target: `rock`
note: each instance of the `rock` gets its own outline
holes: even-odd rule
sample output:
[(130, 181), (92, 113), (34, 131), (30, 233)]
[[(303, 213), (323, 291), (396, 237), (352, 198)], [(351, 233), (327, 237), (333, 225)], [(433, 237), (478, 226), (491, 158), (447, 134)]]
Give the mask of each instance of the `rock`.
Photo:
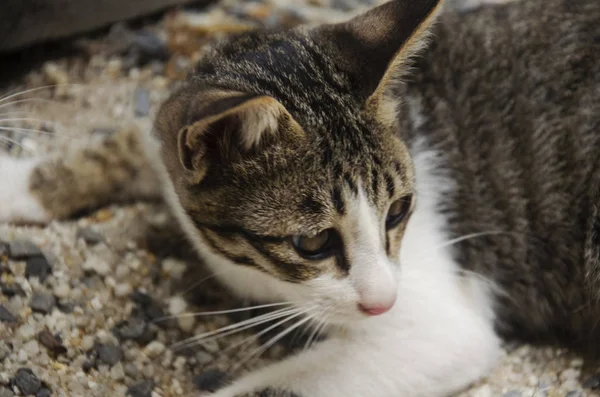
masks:
[(14, 392), (9, 389), (2, 386), (0, 386), (0, 397), (13, 397), (15, 396)]
[(582, 384), (583, 388), (588, 389), (595, 390), (599, 390), (600, 388), (600, 373), (597, 373), (586, 379)]
[(51, 390), (48, 390), (50, 389), (43, 387), (45, 388), (41, 388), (36, 394), (36, 397), (50, 397), (52, 394)]
[(39, 343), (35, 340), (32, 340), (23, 345), (22, 349), (26, 352), (29, 357), (34, 357), (38, 355), (40, 351)]
[(43, 314), (47, 314), (51, 312), (56, 305), (56, 301), (53, 295), (47, 294), (36, 294), (31, 297), (30, 306), (33, 311), (38, 312)]
[(150, 328), (148, 324), (144, 319), (137, 317), (133, 317), (125, 321), (120, 323), (113, 329), (113, 333), (120, 341), (132, 340), (141, 345), (146, 345), (155, 339), (155, 333)]
[(31, 369), (27, 368), (20, 368), (12, 380), (12, 384), (18, 388), (20, 392), (24, 395), (35, 395), (40, 389), (42, 385), (41, 380), (35, 375)]
[(134, 96), (134, 113), (136, 117), (144, 117), (148, 116), (150, 109), (150, 95), (147, 89), (142, 87), (138, 87), (135, 91)]
[(1, 241), (0, 242), (0, 258), (9, 256), (9, 244), (5, 242)]
[(41, 255), (39, 256), (35, 256), (28, 258), (26, 264), (25, 275), (28, 279), (32, 277), (37, 277), (40, 282), (44, 282), (47, 278), (52, 272), (52, 268), (49, 262), (45, 256)]
[(152, 397), (152, 392), (155, 386), (155, 382), (151, 380), (145, 380), (130, 386), (127, 392), (127, 395), (133, 397)]
[[(160, 318), (165, 317), (165, 313), (159, 303), (154, 300), (151, 296), (140, 291), (135, 291), (130, 295), (130, 299), (139, 305), (143, 314), (147, 321), (152, 322)], [(157, 325), (162, 326), (167, 326), (166, 322), (162, 321), (157, 323)]]
[(151, 358), (155, 358), (162, 354), (165, 350), (166, 348), (164, 344), (160, 342), (156, 341), (154, 341), (149, 344), (148, 344), (144, 350), (144, 352), (147, 356)]
[(71, 291), (70, 287), (66, 281), (62, 281), (55, 285), (55, 286), (52, 291), (55, 296), (56, 297), (60, 299), (65, 299), (69, 297)]
[(11, 349), (9, 347), (5, 342), (0, 340), (0, 362), (1, 362), (11, 353)]
[(77, 230), (76, 235), (76, 239), (83, 239), (88, 245), (93, 246), (105, 241), (103, 235), (98, 232), (94, 229), (90, 227), (85, 227)]
[(208, 370), (201, 374), (194, 377), (193, 382), (200, 391), (213, 392), (224, 386), (227, 382), (227, 376), (224, 372), (217, 370)]
[(47, 330), (42, 330), (37, 336), (37, 340), (44, 346), (54, 355), (58, 355), (65, 354), (67, 350), (62, 343), (62, 341)]
[(21, 287), (21, 286), (16, 283), (7, 284), (3, 283), (0, 282), (0, 289), (4, 295), (10, 298), (10, 297), (19, 296), (26, 296), (25, 292)]
[(107, 365), (112, 366), (120, 362), (123, 356), (123, 352), (121, 348), (113, 345), (105, 344), (100, 344), (96, 346), (96, 351), (98, 355), (98, 359)]
[(93, 272), (105, 277), (107, 275), (112, 271), (108, 263), (99, 257), (95, 255), (89, 255), (83, 264), (82, 267), (83, 270), (89, 272)]
[(18, 319), (9, 311), (4, 306), (0, 304), (0, 322), (3, 323), (16, 323)]
[(138, 31), (135, 36), (132, 47), (129, 51), (135, 51), (138, 56), (138, 63), (143, 64), (151, 60), (159, 60), (166, 61), (169, 57), (170, 53), (165, 42), (152, 32), (148, 31)]
[(15, 260), (22, 260), (37, 256), (41, 256), (43, 255), (40, 249), (32, 242), (28, 240), (15, 240), (9, 244), (9, 258)]
[(565, 396), (566, 397), (582, 397), (583, 394), (582, 391), (578, 390), (571, 390), (573, 391), (569, 391)]

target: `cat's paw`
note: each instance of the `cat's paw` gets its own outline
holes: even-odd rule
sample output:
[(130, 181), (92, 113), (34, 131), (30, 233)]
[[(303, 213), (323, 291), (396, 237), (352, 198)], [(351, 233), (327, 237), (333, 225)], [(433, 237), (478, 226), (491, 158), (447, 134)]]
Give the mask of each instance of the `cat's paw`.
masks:
[(39, 163), (40, 159), (19, 159), (11, 157), (7, 155), (0, 155), (0, 223), (47, 223), (51, 218), (50, 214), (45, 210), (37, 199), (30, 191), (29, 186), (31, 176), (35, 168)]

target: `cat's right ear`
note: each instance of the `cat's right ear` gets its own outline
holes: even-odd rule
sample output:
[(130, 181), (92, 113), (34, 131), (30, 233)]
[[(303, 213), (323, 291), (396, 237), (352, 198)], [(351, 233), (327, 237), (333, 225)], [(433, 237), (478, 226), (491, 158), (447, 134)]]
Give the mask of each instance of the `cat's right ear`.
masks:
[(177, 149), (180, 165), (193, 183), (199, 183), (204, 177), (210, 166), (218, 167), (220, 163), (230, 163), (256, 154), (268, 145), (274, 142), (279, 135), (302, 135), (302, 130), (278, 101), (269, 96), (240, 93), (220, 93), (203, 95), (204, 105), (193, 110), (193, 114), (189, 116), (193, 121), (180, 129), (177, 135)]
[(444, 0), (394, 0), (377, 7), (346, 22), (318, 27), (313, 31), (316, 41), (326, 46), (337, 65), (341, 69), (349, 76), (356, 95), (364, 101), (379, 98), (405, 61), (419, 49)]

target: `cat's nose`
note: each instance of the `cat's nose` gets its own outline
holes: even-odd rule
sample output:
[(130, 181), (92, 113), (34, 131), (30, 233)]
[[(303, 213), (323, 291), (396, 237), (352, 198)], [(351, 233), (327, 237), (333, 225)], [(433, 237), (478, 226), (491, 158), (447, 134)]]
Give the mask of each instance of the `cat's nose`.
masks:
[(366, 314), (371, 316), (375, 316), (383, 314), (389, 311), (394, 305), (395, 301), (390, 304), (373, 306), (367, 306), (359, 303), (358, 306), (360, 311)]

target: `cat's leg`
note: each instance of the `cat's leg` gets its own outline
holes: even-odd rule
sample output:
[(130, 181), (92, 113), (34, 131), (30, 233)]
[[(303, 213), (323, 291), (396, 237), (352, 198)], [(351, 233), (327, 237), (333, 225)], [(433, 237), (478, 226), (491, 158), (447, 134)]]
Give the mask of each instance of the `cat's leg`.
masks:
[(151, 167), (147, 163), (142, 147), (138, 130), (133, 128), (124, 130), (103, 140), (99, 143), (80, 148), (71, 148), (61, 155), (30, 159), (19, 159), (0, 154), (0, 222), (37, 223), (46, 223), (53, 219), (67, 218), (81, 211), (93, 209), (115, 202), (120, 202), (138, 199), (154, 199), (160, 197), (159, 185)]
[(332, 338), (307, 351), (248, 375), (210, 397), (345, 397), (349, 396), (366, 397), (446, 396), (462, 389), (486, 374), (494, 366), (500, 351), (499, 340), (493, 330), (492, 320), (480, 315), (469, 300), (448, 295), (445, 302), (440, 301), (422, 309), (405, 311), (401, 309), (374, 320), (371, 327), (351, 336)]

